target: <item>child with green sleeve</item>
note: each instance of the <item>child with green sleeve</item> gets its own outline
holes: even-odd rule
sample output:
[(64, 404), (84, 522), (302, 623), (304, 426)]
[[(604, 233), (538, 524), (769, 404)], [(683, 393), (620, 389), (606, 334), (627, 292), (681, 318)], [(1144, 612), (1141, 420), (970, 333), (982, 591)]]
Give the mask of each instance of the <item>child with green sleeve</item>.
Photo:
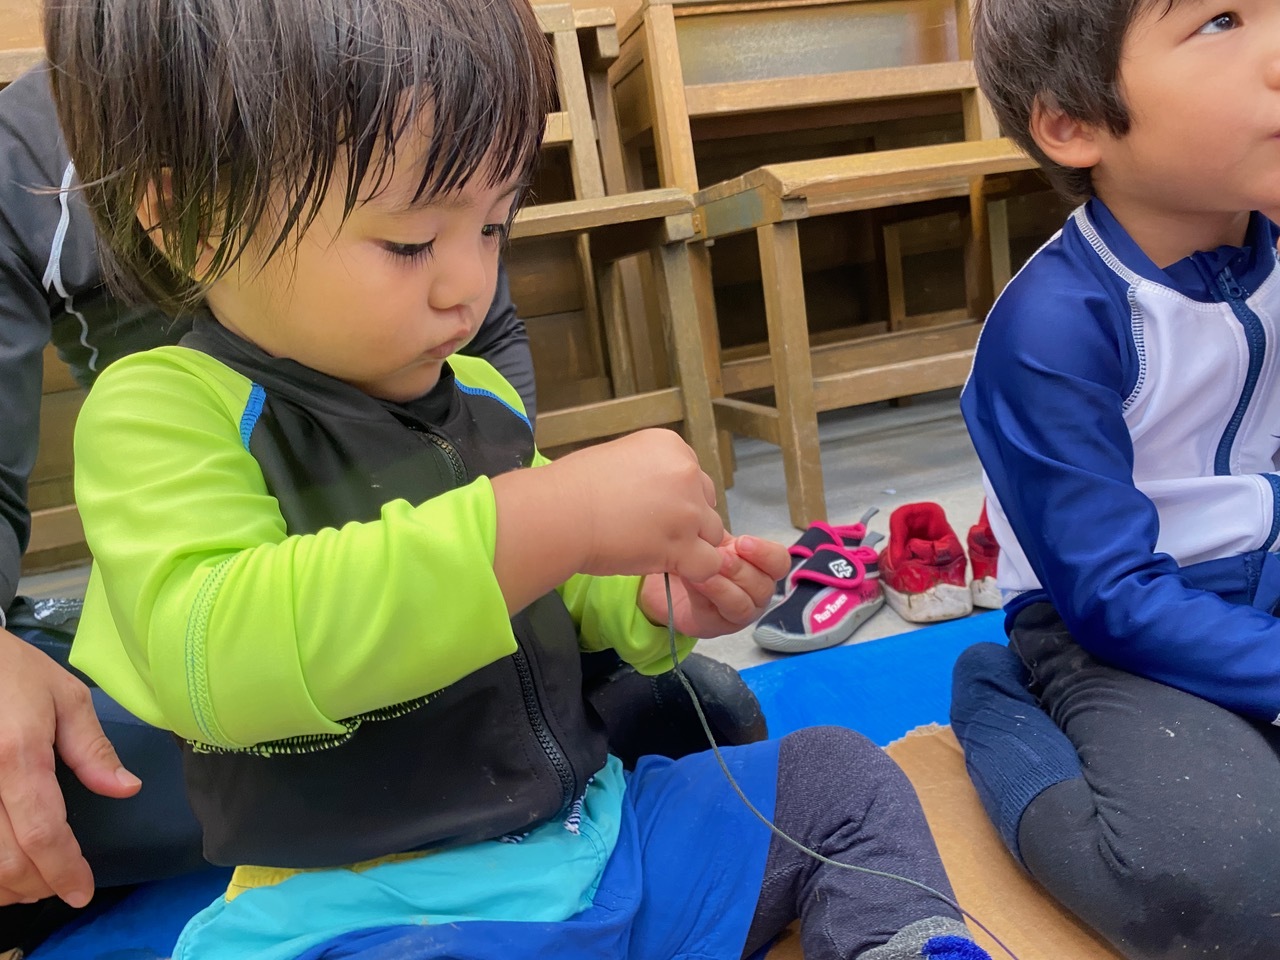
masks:
[[(582, 696), (579, 651), (611, 648), (644, 673), (671, 669), (669, 626), (686, 654), (693, 640), (737, 630), (758, 616), (789, 563), (781, 545), (723, 531), (709, 479), (676, 433), (651, 429), (549, 462), (537, 453), (516, 392), (485, 362), (458, 356), (493, 298), (500, 247), (536, 157), (552, 93), (546, 44), (526, 0), (370, 0), (159, 3), (136, 0), (50, 0), (46, 30), (60, 117), (116, 282), (197, 319), (182, 343), (119, 360), (97, 381), (76, 427), (77, 495), (95, 562), (73, 660), (131, 712), (181, 738), (188, 790), (211, 861), (237, 867), (227, 893), (188, 924), (175, 953), (182, 960), (350, 957), (743, 957), (799, 917), (810, 958), (984, 958), (946, 900), (884, 876), (823, 865), (778, 842), (740, 802), (710, 754), (644, 759), (625, 772)], [(849, 730), (820, 728), (724, 751), (732, 772), (761, 811), (828, 857), (949, 889), (910, 784), (882, 752)]]

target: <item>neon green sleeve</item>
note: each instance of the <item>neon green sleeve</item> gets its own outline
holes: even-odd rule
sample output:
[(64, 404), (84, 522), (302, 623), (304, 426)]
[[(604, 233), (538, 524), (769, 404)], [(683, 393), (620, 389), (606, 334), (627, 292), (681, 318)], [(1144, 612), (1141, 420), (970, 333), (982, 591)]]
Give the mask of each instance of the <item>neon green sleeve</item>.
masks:
[[(639, 608), (637, 601), (642, 577), (598, 577), (576, 574), (558, 589), (579, 629), (581, 648), (590, 652), (611, 648), (643, 674), (655, 675), (672, 669), (668, 628), (653, 625)], [(517, 393), (488, 363), (472, 358), (454, 357), (451, 362), (460, 381), (489, 391), (519, 410), (524, 409)], [(678, 655), (682, 660), (693, 648), (695, 641), (681, 634), (676, 635)], [(550, 462), (539, 453), (535, 455), (534, 466), (540, 466)]]
[(415, 506), (400, 500), (385, 505), (380, 520), (299, 536), (287, 536), (284, 520), (239, 432), (251, 383), (207, 356), (181, 348), (164, 348), (117, 361), (100, 377), (83, 409), (76, 428), (76, 496), (95, 563), (72, 659), (133, 714), (188, 739), (234, 748), (298, 735), (341, 732), (336, 721), (426, 695), (516, 650), (504, 599), (492, 571), (496, 518), (491, 486), (483, 479)]

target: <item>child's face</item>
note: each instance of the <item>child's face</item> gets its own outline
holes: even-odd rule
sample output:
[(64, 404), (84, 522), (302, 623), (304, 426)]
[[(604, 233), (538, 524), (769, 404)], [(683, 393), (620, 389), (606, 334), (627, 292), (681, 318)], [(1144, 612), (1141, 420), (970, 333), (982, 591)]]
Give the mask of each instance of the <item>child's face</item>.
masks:
[(1280, 4), (1273, 0), (1176, 0), (1171, 11), (1159, 0), (1136, 18), (1125, 40), (1120, 70), (1122, 93), (1133, 120), (1129, 133), (1118, 138), (1100, 134), (1100, 159), (1094, 170), (1094, 189), (1110, 203), (1109, 192), (1173, 214), (1226, 214), (1280, 207)]
[(343, 224), (341, 183), (333, 185), (322, 202), (319, 214), (292, 252), (276, 253), (259, 272), (265, 241), (253, 237), (242, 263), (209, 288), (207, 300), (218, 321), (273, 356), (289, 358), (348, 383), (373, 396), (394, 401), (409, 401), (429, 391), (437, 382), (443, 361), (474, 337), (494, 298), (500, 248), (518, 190), (513, 182), (486, 187), (484, 175), (475, 176), (467, 187), (427, 205), (410, 202), (420, 173), (416, 164), (401, 161), (382, 191), (358, 205)]

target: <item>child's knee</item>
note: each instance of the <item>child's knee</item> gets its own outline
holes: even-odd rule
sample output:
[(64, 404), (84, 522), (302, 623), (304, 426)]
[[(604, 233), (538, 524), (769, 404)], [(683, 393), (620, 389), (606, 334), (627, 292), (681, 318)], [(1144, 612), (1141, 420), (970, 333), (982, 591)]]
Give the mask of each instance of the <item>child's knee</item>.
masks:
[(858, 732), (841, 726), (816, 726), (796, 731), (781, 738), (779, 757), (779, 783), (787, 785), (791, 794), (803, 791), (815, 804), (831, 797), (845, 798), (842, 808), (856, 795), (863, 794), (866, 803), (887, 793), (909, 795), (914, 803), (914, 791), (904, 773), (883, 749)]

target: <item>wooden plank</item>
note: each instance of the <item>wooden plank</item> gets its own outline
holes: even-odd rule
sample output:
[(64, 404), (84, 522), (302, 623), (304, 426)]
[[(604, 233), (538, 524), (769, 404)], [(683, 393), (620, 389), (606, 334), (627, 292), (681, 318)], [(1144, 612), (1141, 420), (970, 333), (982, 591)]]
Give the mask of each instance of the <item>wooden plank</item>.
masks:
[(684, 191), (676, 189), (658, 189), (606, 197), (573, 200), (525, 207), (517, 215), (513, 223), (511, 236), (513, 240), (587, 230), (611, 224), (630, 223), (693, 212), (693, 198)]
[(536, 440), (539, 446), (548, 449), (573, 443), (616, 435), (645, 427), (679, 423), (683, 415), (680, 391), (673, 387), (662, 390), (574, 407), (539, 412), (536, 424)]
[(43, 353), (43, 370), (42, 393), (49, 394), (69, 390), (79, 389), (70, 369), (59, 357), (54, 346), (50, 343), (46, 347)]
[(594, 7), (590, 8), (574, 8), (573, 15), (575, 27), (580, 31), (597, 28), (603, 26), (616, 26), (617, 19), (615, 10), (610, 7)]
[(874, 125), (918, 119), (933, 120), (959, 115), (962, 109), (961, 96), (953, 91), (890, 101), (873, 101), (788, 107), (767, 111), (692, 118), (690, 122), (694, 142), (701, 145), (711, 141), (747, 137), (774, 137), (789, 133), (809, 134), (828, 128), (851, 128), (863, 125)]
[(568, 3), (550, 3), (538, 2), (533, 5), (533, 10), (543, 32), (549, 35), (558, 31), (569, 30), (576, 30), (574, 9)]
[(965, 61), (951, 61), (942, 63), (911, 65), (837, 73), (708, 84), (688, 85), (684, 91), (689, 117), (695, 118), (746, 113), (766, 110), (922, 96), (972, 89), (977, 85), (972, 63)]
[(784, 10), (798, 7), (821, 6), (844, 6), (851, 3), (868, 2), (883, 2), (883, 0), (648, 0), (649, 5), (665, 4), (674, 7), (676, 16), (711, 15), (729, 13), (779, 9)]
[(697, 455), (701, 467), (711, 478), (715, 488), (717, 510), (727, 525), (729, 517), (716, 421), (712, 406), (712, 394), (704, 357), (698, 305), (688, 245), (683, 242), (662, 244), (654, 257), (664, 327), (682, 401), (684, 436)]
[(543, 143), (544, 146), (554, 146), (572, 144), (573, 136), (569, 116), (565, 111), (548, 113), (546, 120)]
[[(1035, 163), (1009, 140), (1002, 138), (990, 141), (950, 143), (766, 165), (741, 176), (699, 191), (694, 198), (705, 220), (706, 235), (712, 237), (737, 232), (759, 222), (775, 222), (783, 217), (815, 216), (968, 194), (972, 178), (1035, 168)], [(804, 200), (808, 206), (791, 208), (770, 204), (769, 198)]]
[(40, 408), (39, 447), (36, 460), (29, 478), (33, 485), (60, 478), (71, 478), (73, 471), (73, 441), (75, 424), (86, 394), (82, 389), (75, 387), (71, 389), (43, 395)]
[(83, 543), (84, 533), (77, 507), (73, 504), (44, 510), (36, 511), (31, 517), (31, 535), (27, 553), (33, 554)]
[(800, 250), (796, 222), (765, 225), (757, 231), (776, 402), (780, 415), (780, 440), (791, 522), (801, 530), (814, 522), (827, 519), (818, 442), (817, 423)]
[(689, 114), (675, 23), (670, 6), (661, 6), (651, 10), (647, 19), (643, 36), (650, 105), (661, 183), (668, 186), (677, 186), (694, 193), (699, 187), (689, 123)]
[(0, 50), (38, 49), (43, 47), (42, 22), (42, 3), (38, 0), (0, 0)]
[(760, 187), (711, 201), (699, 207), (698, 212), (701, 235), (709, 240), (755, 229), (761, 225), (799, 219), (808, 216), (808, 206), (805, 200), (782, 200), (773, 193)]
[(815, 379), (813, 389), (816, 409), (822, 412), (963, 385), (971, 369), (974, 350), (964, 350), (896, 363), (845, 372)]
[(807, 214), (810, 218), (853, 212), (926, 203), (937, 200), (967, 196), (972, 189), (973, 177), (940, 177), (915, 183), (814, 196), (806, 199)]
[[(869, 368), (918, 359), (924, 356), (972, 349), (976, 342), (982, 325), (972, 320), (956, 324), (900, 333), (882, 334), (857, 340), (846, 340), (812, 347), (810, 352), (812, 372), (817, 377), (831, 376), (845, 370)], [(730, 395), (766, 388), (773, 385), (770, 359), (765, 355), (731, 360), (723, 366), (724, 392)]]
[(44, 56), (44, 50), (39, 47), (5, 50), (0, 50), (0, 86), (10, 83), (32, 67), (41, 62)]
[(579, 199), (604, 196), (603, 180), (580, 48), (576, 31), (556, 31), (553, 39), (559, 97), (562, 108), (568, 115), (572, 141), (570, 159), (575, 194)]
[(775, 408), (734, 398), (718, 398), (713, 401), (717, 424), (720, 428), (732, 434), (754, 438), (776, 445), (780, 445), (779, 411)]
[(1035, 163), (1006, 137), (993, 140), (939, 144), (764, 166), (760, 170), (764, 183), (782, 197), (806, 197), (909, 186), (944, 178), (984, 176), (1034, 168)]

